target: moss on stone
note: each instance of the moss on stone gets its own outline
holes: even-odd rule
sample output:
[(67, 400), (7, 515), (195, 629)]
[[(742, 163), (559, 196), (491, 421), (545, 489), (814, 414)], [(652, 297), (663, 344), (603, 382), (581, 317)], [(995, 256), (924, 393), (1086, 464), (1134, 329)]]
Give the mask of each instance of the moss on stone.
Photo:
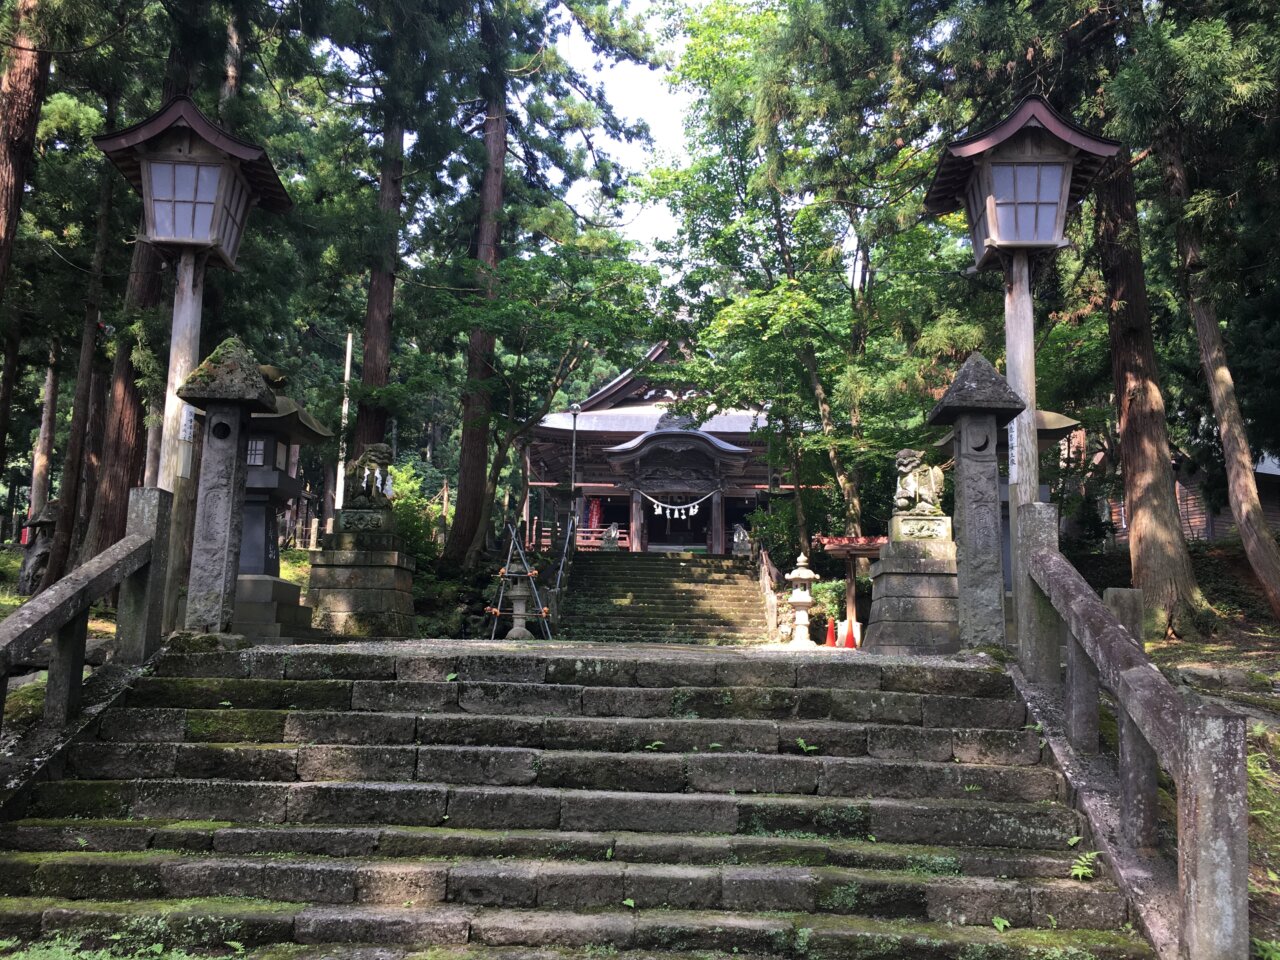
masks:
[(185, 740), (213, 744), (278, 743), (282, 740), (287, 713), (279, 710), (262, 710), (240, 709), (219, 710), (189, 709), (186, 713)]

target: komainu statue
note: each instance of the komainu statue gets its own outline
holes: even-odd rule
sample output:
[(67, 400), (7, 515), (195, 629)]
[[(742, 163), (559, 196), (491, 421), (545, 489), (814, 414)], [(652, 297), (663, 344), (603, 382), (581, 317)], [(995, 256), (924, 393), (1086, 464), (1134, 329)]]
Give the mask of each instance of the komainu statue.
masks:
[(936, 516), (942, 515), (941, 502), (944, 486), (944, 480), (941, 468), (924, 464), (922, 451), (903, 449), (895, 455), (898, 475), (893, 504), (893, 515)]
[(389, 509), (390, 474), (388, 469), (392, 459), (391, 449), (385, 442), (368, 445), (359, 457), (348, 464), (345, 477), (346, 495), (344, 507), (356, 509)]

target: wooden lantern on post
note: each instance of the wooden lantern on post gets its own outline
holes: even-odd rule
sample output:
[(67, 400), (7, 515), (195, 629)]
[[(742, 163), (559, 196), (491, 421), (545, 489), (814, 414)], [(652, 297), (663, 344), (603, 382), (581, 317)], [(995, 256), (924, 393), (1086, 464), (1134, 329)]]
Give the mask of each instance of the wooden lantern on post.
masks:
[(172, 491), (177, 478), (190, 476), (189, 455), (193, 429), (191, 410), (175, 394), (198, 361), (204, 266), (208, 259), (233, 270), (250, 208), (256, 204), (271, 212), (284, 213), (293, 205), (263, 147), (237, 138), (215, 125), (186, 97), (174, 97), (153, 116), (123, 130), (95, 137), (94, 141), (143, 198), (145, 231), (139, 238), (176, 257), (177, 271), (158, 487)]
[[(964, 208), (968, 219), (976, 270), (1002, 268), (1005, 272), (1006, 367), (1008, 384), (1025, 405), (1009, 426), (1009, 478), (1011, 543), (1018, 544), (1018, 508), (1038, 499), (1039, 491), (1031, 256), (1048, 256), (1064, 245), (1066, 215), (1084, 198), (1094, 177), (1121, 146), (1117, 141), (1097, 137), (1057, 113), (1042, 97), (1025, 98), (1009, 116), (987, 129), (947, 145), (925, 199), (925, 211), (936, 216)], [(1032, 584), (1014, 557), (1011, 565), (1020, 644), (1031, 620)]]

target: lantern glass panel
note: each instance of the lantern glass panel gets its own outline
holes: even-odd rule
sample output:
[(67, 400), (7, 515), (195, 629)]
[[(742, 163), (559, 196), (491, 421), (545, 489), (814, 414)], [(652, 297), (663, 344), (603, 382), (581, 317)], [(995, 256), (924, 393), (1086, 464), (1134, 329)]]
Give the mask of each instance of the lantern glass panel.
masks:
[(246, 461), (248, 465), (259, 466), (264, 466), (266, 441), (262, 438), (250, 438), (248, 442), (247, 456)]
[(219, 165), (179, 161), (154, 160), (148, 160), (154, 239), (169, 242), (186, 242), (198, 244), (211, 242), (214, 205), (221, 169)]
[(1000, 242), (1053, 244), (1057, 239), (1058, 208), (1060, 201), (1065, 165), (1059, 162), (1047, 163), (994, 163), (991, 168), (993, 191), (997, 212), (997, 230)]
[(221, 245), (228, 259), (234, 262), (242, 236), (250, 195), (244, 181), (238, 176), (234, 176), (227, 187), (224, 199), (224, 215), (221, 233)]

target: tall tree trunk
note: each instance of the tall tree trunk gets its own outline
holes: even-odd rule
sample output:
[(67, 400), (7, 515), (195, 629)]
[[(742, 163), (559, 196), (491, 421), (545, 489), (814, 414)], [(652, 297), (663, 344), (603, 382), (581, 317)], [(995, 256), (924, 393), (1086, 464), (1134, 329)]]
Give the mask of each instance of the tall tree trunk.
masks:
[[(364, 329), (361, 380), (364, 387), (377, 389), (386, 386), (389, 376), (395, 279), (399, 258), (399, 234), (403, 193), (404, 124), (400, 118), (389, 113), (384, 122), (382, 159), (378, 204), (383, 235), (377, 263), (371, 268)], [(388, 414), (381, 402), (362, 397), (358, 405), (353, 449), (357, 457), (368, 445), (385, 442)]]
[[(471, 548), (486, 514), (488, 449), (492, 398), (490, 390), (495, 344), (494, 334), (478, 327), (470, 332), (467, 354), (467, 380), (463, 396), (459, 476), (454, 516), (442, 555), (445, 563), (461, 563), (470, 570), (479, 557)], [(498, 263), (507, 139), (506, 83), (500, 34), (488, 10), (481, 13), (481, 37), (489, 58), (484, 75), (486, 111), (483, 134), (486, 151), (486, 165), (481, 182), (479, 219), (477, 226), (476, 258), (479, 263), (479, 284), (490, 300), (498, 296), (492, 274)]]
[[(97, 228), (84, 307), (76, 383), (69, 434), (60, 487), (60, 508), (47, 567), (39, 589), (45, 590), (66, 573), (72, 556), (73, 534), (77, 521), (87, 428), (89, 424), (91, 391), (103, 290), (103, 276), (110, 237), (110, 220), (116, 172), (103, 160), (100, 171), (96, 223)], [(115, 127), (116, 99), (110, 96), (107, 103), (106, 120), (108, 129)]]
[(1128, 151), (1122, 153), (1096, 185), (1097, 230), (1102, 272), (1107, 288), (1109, 331), (1133, 585), (1142, 590), (1146, 608), (1158, 617), (1163, 630), (1175, 629), (1181, 616), (1204, 606), (1185, 541), (1177, 506), (1163, 398), (1159, 386), (1137, 216), (1136, 197)]
[(19, 375), (18, 366), (21, 342), (19, 334), (15, 326), (3, 331), (3, 359), (0, 363), (0, 474), (11, 487), (13, 485), (8, 470), (8, 435), (15, 384)]
[[(1280, 548), (1264, 517), (1254, 473), (1254, 463), (1228, 364), (1222, 335), (1204, 271), (1201, 237), (1197, 225), (1184, 218), (1179, 221), (1177, 233), (1178, 254), (1186, 279), (1188, 303), (1197, 337), (1202, 368), (1207, 383), (1216, 420), (1226, 468), (1230, 506), (1249, 562), (1274, 615), (1280, 619)], [(1158, 144), (1165, 169), (1165, 179), (1170, 195), (1183, 204), (1192, 196), (1180, 139), (1176, 133)]]
[[(56, 341), (51, 341), (49, 349), (42, 408), (41, 425), (35, 449), (32, 455), (32, 475), (27, 520), (36, 519), (44, 511), (49, 499), (50, 478), (58, 401), (59, 375), (58, 369), (59, 349)], [(48, 550), (48, 537), (32, 528), (23, 552), (17, 587), (18, 593), (25, 596), (37, 593), (42, 576), (42, 567)]]
[(48, 501), (59, 389), (59, 345), (54, 341), (50, 343), (43, 396), (41, 424), (35, 449), (32, 458), (32, 476), (29, 500), (28, 517), (33, 518), (43, 510)]
[(38, 51), (42, 41), (35, 23), (41, 0), (18, 0), (14, 14), (15, 29), (0, 83), (0, 227), (0, 299), (4, 292), (11, 263), (27, 171), (33, 148), (37, 124), (47, 85), (51, 60), (50, 53)]
[(78, 566), (82, 561), (82, 549), (86, 537), (96, 495), (101, 465), (105, 424), (106, 389), (110, 376), (109, 368), (95, 358), (90, 389), (89, 412), (85, 435), (85, 446), (81, 463), (81, 475), (79, 499), (76, 512), (76, 521), (72, 531), (71, 555), (71, 566)]
[[(113, 361), (99, 481), (79, 561), (84, 562), (124, 537), (127, 518), (128, 490), (142, 482), (145, 457), (146, 418), (132, 359), (134, 339), (126, 329), (117, 333), (115, 357)], [(126, 314), (156, 307), (162, 300), (161, 259), (155, 248), (148, 244), (136, 243), (124, 300)]]

